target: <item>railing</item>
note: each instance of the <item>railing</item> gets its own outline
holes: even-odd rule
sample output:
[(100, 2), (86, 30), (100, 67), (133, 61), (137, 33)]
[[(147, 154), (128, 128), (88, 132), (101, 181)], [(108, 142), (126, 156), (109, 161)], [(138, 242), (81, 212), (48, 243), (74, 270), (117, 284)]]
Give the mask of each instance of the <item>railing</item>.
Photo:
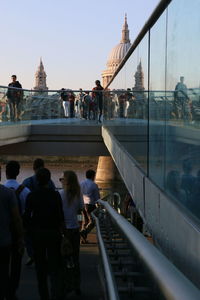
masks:
[(122, 298), (125, 299), (144, 299), (191, 300), (200, 299), (200, 293), (198, 289), (181, 273), (149, 242), (125, 219), (121, 216), (105, 201), (99, 200), (101, 208), (93, 214), (97, 225), (97, 232), (99, 243), (100, 251), (103, 263), (104, 271), (104, 275), (106, 278), (106, 287), (109, 299), (113, 300)]
[[(27, 121), (50, 119), (63, 119), (66, 117), (79, 119), (109, 121), (119, 120), (122, 121), (125, 119), (129, 120), (154, 120), (167, 121), (165, 120), (177, 121), (181, 125), (185, 125), (195, 127), (199, 127), (200, 111), (200, 89), (187, 89), (187, 96), (181, 91), (172, 91), (150, 91), (126, 90), (98, 91), (98, 96), (94, 96), (94, 91), (63, 90), (58, 90), (36, 91), (32, 90), (11, 88), (0, 86), (0, 122), (21, 121)], [(13, 100), (8, 98), (8, 90), (12, 92), (14, 96)], [(101, 114), (100, 101), (102, 101), (102, 117)], [(67, 101), (63, 101), (63, 93), (66, 97)], [(99, 100), (99, 95), (102, 95), (101, 100)], [(17, 97), (14, 95), (18, 93)]]
[[(130, 153), (139, 164), (144, 171), (153, 181), (170, 195), (192, 212), (192, 214), (200, 218), (199, 201), (200, 170), (199, 159), (200, 151), (197, 145), (199, 138), (196, 129), (199, 129), (200, 111), (200, 88), (193, 89), (189, 88), (185, 91), (179, 90), (164, 91), (160, 90), (155, 91), (117, 90), (97, 92), (102, 95), (103, 105), (102, 117), (100, 119), (100, 112), (98, 98), (93, 96), (93, 91), (68, 90), (38, 91), (10, 88), (9, 90), (13, 92), (21, 92), (19, 102), (14, 106), (10, 103), (7, 95), (8, 87), (0, 87), (0, 120), (2, 125), (13, 124), (12, 121), (29, 122), (51, 120), (65, 124), (71, 123), (80, 120), (89, 124), (96, 124), (100, 120), (106, 125), (116, 125), (117, 129), (114, 134), (123, 145), (125, 139), (126, 144), (135, 142), (133, 126), (139, 126), (141, 131), (142, 140), (141, 147), (137, 152), (133, 146), (133, 151), (129, 148)], [(68, 101), (63, 101), (63, 94), (67, 97)], [(180, 142), (181, 137), (183, 141), (181, 149)], [(166, 155), (169, 147), (170, 154)], [(66, 110), (65, 102), (68, 102)], [(187, 137), (186, 146), (184, 143)], [(69, 100), (72, 95), (72, 100)], [(111, 128), (114, 130), (115, 126)]]

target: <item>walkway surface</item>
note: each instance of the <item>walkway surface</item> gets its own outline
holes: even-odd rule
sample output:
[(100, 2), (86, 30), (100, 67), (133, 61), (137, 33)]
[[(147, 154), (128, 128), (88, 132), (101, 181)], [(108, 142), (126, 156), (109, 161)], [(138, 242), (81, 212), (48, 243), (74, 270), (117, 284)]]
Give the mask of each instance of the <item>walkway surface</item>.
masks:
[[(82, 283), (81, 285), (82, 295), (78, 297), (71, 293), (67, 299), (74, 300), (79, 300), (77, 299), (86, 300), (104, 300), (103, 292), (102, 290), (98, 273), (99, 253), (96, 239), (96, 235), (94, 231), (89, 234), (88, 238), (89, 242), (88, 244), (81, 245), (80, 252), (80, 259), (81, 271)], [(29, 267), (25, 266), (25, 262), (23, 262), (22, 270), (22, 274), (20, 287), (18, 292), (19, 300), (40, 300), (38, 293), (36, 278), (34, 266)]]

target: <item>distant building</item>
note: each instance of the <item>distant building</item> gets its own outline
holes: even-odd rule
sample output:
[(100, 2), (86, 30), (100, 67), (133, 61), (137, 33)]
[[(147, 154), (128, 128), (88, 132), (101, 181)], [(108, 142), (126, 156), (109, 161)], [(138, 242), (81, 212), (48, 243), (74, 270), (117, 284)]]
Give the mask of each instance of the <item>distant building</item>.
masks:
[(134, 90), (141, 91), (145, 90), (144, 85), (144, 74), (142, 69), (142, 65), (141, 60), (137, 67), (137, 71), (136, 71), (134, 76), (135, 78), (135, 85), (133, 89)]
[(40, 64), (37, 71), (36, 70), (35, 77), (35, 85), (34, 90), (40, 92), (45, 91), (43, 90), (48, 90), (48, 88), (46, 84), (46, 78), (47, 76), (45, 70), (44, 72), (44, 68), (43, 63), (41, 58), (40, 60)]
[(131, 46), (131, 43), (129, 37), (129, 31), (127, 21), (127, 17), (125, 14), (125, 21), (122, 30), (122, 38), (119, 44), (112, 49), (108, 58), (107, 65), (107, 69), (102, 72), (102, 81), (103, 87), (106, 87), (107, 83), (108, 84), (117, 68), (125, 56)]

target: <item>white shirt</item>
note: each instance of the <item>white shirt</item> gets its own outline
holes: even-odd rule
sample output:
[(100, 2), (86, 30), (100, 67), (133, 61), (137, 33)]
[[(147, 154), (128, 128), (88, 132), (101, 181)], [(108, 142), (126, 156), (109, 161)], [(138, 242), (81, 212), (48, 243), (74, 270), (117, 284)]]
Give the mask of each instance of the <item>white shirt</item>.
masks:
[[(21, 202), (21, 211), (22, 215), (24, 213), (26, 200), (27, 197), (30, 192), (30, 190), (26, 187), (24, 187), (24, 188), (19, 195), (19, 198)], [(17, 188), (18, 188), (20, 184), (14, 179), (9, 179), (3, 184), (8, 188), (14, 188), (12, 189), (17, 190)]]
[(90, 204), (95, 205), (98, 199), (99, 201), (100, 197), (98, 185), (92, 180), (90, 179), (85, 179), (85, 180), (81, 182), (80, 187), (81, 185), (81, 190), (83, 194), (84, 205), (85, 204)]
[(59, 190), (60, 195), (62, 199), (62, 203), (64, 215), (65, 225), (67, 229), (74, 229), (79, 227), (78, 218), (77, 219), (78, 210), (83, 208), (83, 200), (82, 195), (81, 193), (80, 198), (78, 198), (70, 204), (68, 203), (68, 199), (66, 191), (63, 189), (61, 190)]

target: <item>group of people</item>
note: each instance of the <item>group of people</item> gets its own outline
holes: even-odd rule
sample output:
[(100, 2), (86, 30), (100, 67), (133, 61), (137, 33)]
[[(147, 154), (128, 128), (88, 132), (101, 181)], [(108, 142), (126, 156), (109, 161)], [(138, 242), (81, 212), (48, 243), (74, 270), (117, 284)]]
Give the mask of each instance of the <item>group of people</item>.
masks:
[[(35, 268), (37, 277), (39, 294), (41, 300), (58, 300), (65, 299), (66, 295), (71, 292), (81, 295), (81, 280), (79, 259), (80, 241), (80, 236), (83, 243), (86, 243), (88, 234), (95, 225), (91, 217), (91, 212), (95, 209), (97, 200), (100, 198), (98, 186), (95, 182), (95, 171), (90, 169), (86, 171), (86, 179), (79, 183), (76, 173), (73, 171), (64, 171), (63, 175), (60, 179), (62, 186), (62, 190), (56, 190), (55, 186), (52, 180), (50, 171), (46, 168), (43, 159), (39, 158), (34, 161), (33, 165), (34, 175), (24, 180), (21, 185), (17, 180), (20, 170), (20, 165), (18, 161), (9, 161), (6, 165), (6, 176), (7, 180), (4, 185), (0, 185), (0, 284), (0, 300), (18, 300), (16, 293), (18, 289), (20, 281), (21, 267), (24, 248), (26, 248), (29, 260), (35, 263)], [(81, 212), (83, 216), (82, 228), (81, 229), (77, 216)], [(69, 256), (69, 249), (63, 250), (63, 244), (66, 248), (66, 240), (67, 242), (67, 247), (71, 249)], [(50, 289), (48, 285), (48, 277), (50, 280)], [(72, 269), (70, 274), (68, 268)]]
[[(90, 120), (94, 120), (98, 119), (99, 123), (101, 121), (103, 109), (103, 88), (100, 81), (96, 79), (95, 86), (92, 90), (91, 96), (89, 91), (83, 92), (81, 88), (79, 94), (77, 98), (73, 92), (73, 91), (62, 88), (60, 93), (60, 97), (62, 101), (62, 105), (64, 110), (64, 117), (69, 118), (77, 117)], [(23, 98), (23, 93), (22, 86), (18, 80), (17, 82), (17, 76), (12, 74), (11, 79), (12, 81), (8, 85), (8, 89), (6, 95), (8, 102), (10, 114), (10, 121), (19, 121), (21, 112), (21, 106)]]
[(191, 212), (199, 218), (200, 216), (200, 205), (199, 201), (200, 193), (200, 170), (198, 170), (196, 175), (195, 177), (192, 173), (193, 168), (192, 165), (192, 161), (189, 159), (184, 159), (182, 165), (183, 172), (182, 176), (181, 173), (177, 170), (170, 170), (167, 175), (166, 182), (167, 191), (174, 197), (190, 210)]
[(84, 94), (81, 88), (77, 100), (75, 97), (74, 93), (63, 88), (62, 88), (60, 96), (61, 96), (64, 113), (65, 117), (68, 118), (68, 117), (72, 118), (76, 116), (88, 120), (94, 119), (92, 120), (98, 119), (99, 123), (101, 120), (103, 109), (103, 92), (102, 94), (103, 88), (99, 80), (95, 80), (95, 86), (92, 90), (91, 96), (87, 90)]

